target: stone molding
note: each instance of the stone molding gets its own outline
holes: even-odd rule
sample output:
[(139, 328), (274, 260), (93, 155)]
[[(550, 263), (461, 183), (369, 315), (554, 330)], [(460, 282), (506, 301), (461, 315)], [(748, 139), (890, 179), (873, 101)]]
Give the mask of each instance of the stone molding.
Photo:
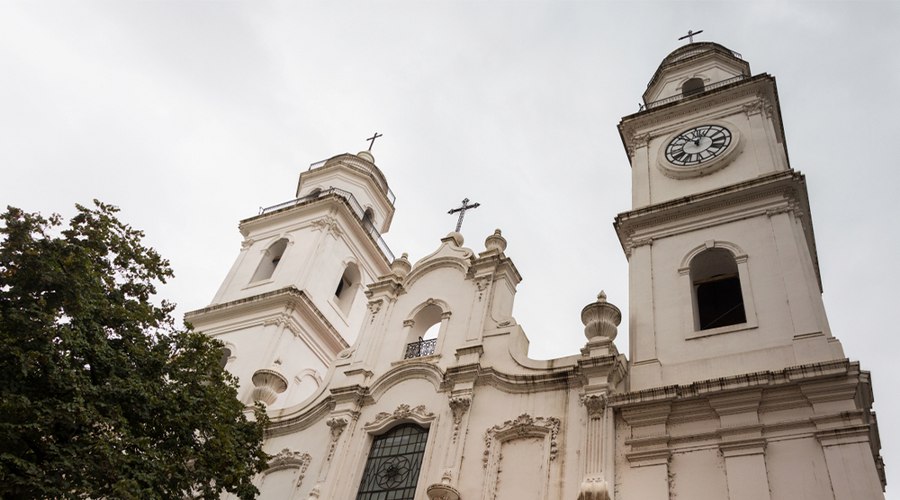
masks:
[(373, 420), (364, 425), (364, 429), (371, 433), (378, 433), (386, 429), (395, 422), (400, 421), (410, 421), (423, 426), (427, 427), (430, 422), (435, 419), (434, 413), (428, 411), (424, 405), (419, 405), (415, 407), (411, 407), (407, 404), (401, 404), (391, 413), (385, 412), (381, 412), (376, 415)]
[(369, 401), (378, 401), (382, 395), (395, 385), (407, 380), (424, 380), (432, 384), (436, 392), (441, 391), (446, 378), (444, 372), (433, 363), (423, 362), (421, 357), (407, 360), (401, 360), (375, 380), (366, 391)]
[(294, 489), (299, 489), (302, 485), (304, 479), (308, 468), (311, 462), (311, 456), (307, 453), (303, 453), (284, 448), (270, 459), (268, 463), (268, 468), (261, 473), (264, 476), (280, 470), (291, 469), (297, 469), (297, 476), (295, 480)]
[(279, 470), (287, 468), (296, 468), (300, 469), (300, 475), (305, 473), (311, 461), (311, 456), (307, 453), (303, 453), (284, 448), (270, 459), (268, 463), (268, 468), (262, 474), (267, 474)]
[(484, 484), (482, 495), (483, 500), (492, 500), (496, 498), (497, 490), (501, 477), (503, 457), (501, 451), (502, 443), (527, 438), (542, 438), (544, 442), (542, 462), (547, 466), (543, 468), (540, 490), (535, 492), (534, 498), (546, 498), (548, 485), (551, 474), (549, 467), (550, 463), (555, 460), (558, 452), (557, 438), (560, 428), (560, 419), (553, 417), (533, 417), (525, 413), (514, 419), (494, 426), (486, 430), (484, 437), (485, 449), (483, 455), (483, 468), (485, 469)]
[(580, 384), (580, 378), (573, 369), (563, 370), (535, 375), (510, 374), (498, 371), (493, 368), (480, 368), (478, 372), (478, 383), (486, 384), (508, 393), (531, 393), (562, 389)]
[(532, 417), (525, 412), (515, 419), (506, 421), (502, 424), (495, 425), (487, 430), (484, 437), (485, 449), (483, 460), (483, 467), (487, 468), (495, 451), (496, 445), (509, 440), (526, 437), (549, 437), (549, 448), (548, 453), (550, 462), (555, 460), (558, 452), (556, 439), (560, 428), (560, 420), (555, 417)]
[(695, 382), (687, 385), (673, 385), (610, 395), (609, 405), (618, 408), (643, 403), (671, 401), (702, 397), (708, 397), (708, 394), (740, 389), (744, 390), (754, 387), (766, 388), (794, 384), (804, 380), (809, 381), (834, 377), (847, 376), (856, 377), (859, 373), (858, 363), (843, 359), (790, 367), (777, 371), (768, 371), (724, 377)]
[[(808, 203), (805, 187), (804, 175), (791, 171), (772, 174), (725, 187), (654, 204), (618, 214), (615, 219), (614, 225), (624, 246), (628, 240), (627, 248), (633, 248), (637, 242), (647, 238), (659, 238), (673, 234), (678, 234), (694, 229), (695, 222), (690, 219), (696, 216), (705, 216), (704, 222), (697, 227), (709, 227), (710, 223), (709, 216), (711, 212), (739, 205), (754, 204), (740, 213), (722, 214), (715, 222), (721, 224), (760, 215), (766, 215), (767, 211), (780, 209), (808, 212)], [(665, 232), (657, 231), (649, 235), (647, 230), (661, 227), (671, 225)]]

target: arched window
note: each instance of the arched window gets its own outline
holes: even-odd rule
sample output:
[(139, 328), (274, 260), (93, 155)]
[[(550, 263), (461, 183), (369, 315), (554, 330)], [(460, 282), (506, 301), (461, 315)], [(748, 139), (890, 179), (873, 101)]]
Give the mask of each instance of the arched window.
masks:
[(375, 437), (368, 457), (356, 500), (414, 500), (415, 491), (427, 441), (428, 429), (412, 423), (397, 426), (381, 436)]
[(288, 239), (282, 238), (271, 245), (264, 253), (263, 257), (254, 274), (251, 282), (265, 280), (271, 278), (283, 255), (288, 243)]
[(346, 267), (336, 287), (334, 299), (338, 306), (345, 314), (348, 313), (359, 288), (361, 280), (359, 269), (356, 264), (351, 262)]
[(688, 96), (703, 92), (705, 86), (704, 85), (703, 79), (695, 77), (696, 78), (691, 78), (684, 82), (682, 88), (682, 92), (684, 96)]
[(690, 262), (690, 277), (692, 285), (695, 317), (695, 329), (705, 330), (747, 322), (737, 263), (732, 253), (724, 248), (709, 248), (696, 255)]
[(437, 342), (443, 316), (443, 310), (437, 304), (428, 304), (417, 313), (412, 320), (412, 326), (409, 332), (404, 358), (414, 358), (434, 354)]
[(362, 221), (363, 222), (363, 226), (367, 229), (374, 227), (374, 213), (371, 207), (370, 207), (365, 210)]

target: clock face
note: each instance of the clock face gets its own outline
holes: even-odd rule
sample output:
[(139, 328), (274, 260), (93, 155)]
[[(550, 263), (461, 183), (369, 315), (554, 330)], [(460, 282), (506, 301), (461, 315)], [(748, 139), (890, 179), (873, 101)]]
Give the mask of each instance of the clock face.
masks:
[(681, 167), (692, 167), (709, 161), (724, 153), (732, 142), (732, 133), (725, 127), (718, 125), (701, 125), (688, 130), (675, 137), (667, 146), (665, 152), (666, 159), (673, 165)]

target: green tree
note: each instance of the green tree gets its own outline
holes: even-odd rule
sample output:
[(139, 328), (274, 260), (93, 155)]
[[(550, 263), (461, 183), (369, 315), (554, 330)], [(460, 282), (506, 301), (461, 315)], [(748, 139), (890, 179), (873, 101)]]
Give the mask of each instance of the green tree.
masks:
[(173, 276), (168, 262), (142, 243), (143, 233), (117, 220), (118, 208), (95, 201), (95, 208), (77, 207), (77, 213), (65, 227), (58, 214), (48, 218), (8, 206), (0, 228), (0, 498), (218, 498), (223, 490), (253, 499), (258, 492), (250, 480), (267, 465), (261, 446), (266, 417), (258, 406), (253, 419), (246, 418), (244, 405), (236, 399), (236, 380), (220, 367), (222, 344), (202, 334), (175, 327), (171, 315), (174, 306), (166, 301), (154, 304), (155, 287)]

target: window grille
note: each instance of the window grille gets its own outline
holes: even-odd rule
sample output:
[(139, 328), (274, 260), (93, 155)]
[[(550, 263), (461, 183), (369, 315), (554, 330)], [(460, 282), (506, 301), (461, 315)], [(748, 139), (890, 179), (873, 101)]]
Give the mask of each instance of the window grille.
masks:
[(396, 427), (387, 433), (375, 438), (367, 461), (356, 500), (414, 500), (415, 491), (427, 441), (428, 429), (412, 424), (405, 424)]

